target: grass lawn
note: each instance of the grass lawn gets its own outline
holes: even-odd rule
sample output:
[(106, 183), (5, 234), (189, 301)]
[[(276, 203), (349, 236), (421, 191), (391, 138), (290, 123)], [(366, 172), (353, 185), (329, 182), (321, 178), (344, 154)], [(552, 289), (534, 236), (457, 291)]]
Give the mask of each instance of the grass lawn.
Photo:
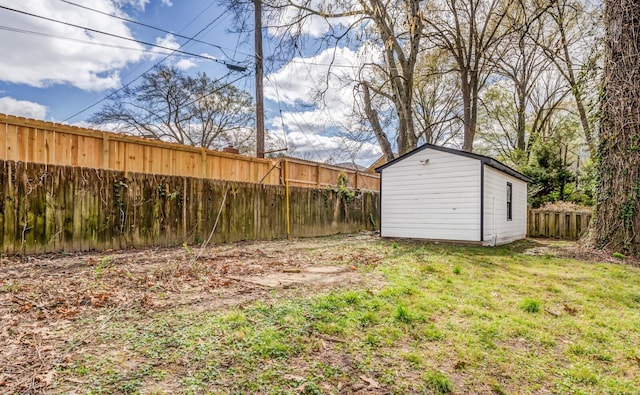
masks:
[[(322, 288), (307, 286), (268, 289), (247, 302), (196, 310), (189, 304), (170, 305), (164, 308), (146, 308), (144, 303), (128, 309), (104, 308), (81, 314), (55, 333), (66, 340), (53, 374), (44, 390), (49, 393), (66, 392), (92, 393), (343, 394), (472, 394), (640, 394), (640, 268), (624, 264), (589, 262), (562, 257), (563, 244), (541, 246), (533, 240), (495, 248), (465, 247), (386, 240), (370, 237), (334, 237), (276, 243), (278, 252), (295, 254), (306, 263), (343, 266), (358, 275), (358, 281)], [(163, 296), (161, 289), (149, 297)], [(5, 287), (4, 293), (18, 292)]]

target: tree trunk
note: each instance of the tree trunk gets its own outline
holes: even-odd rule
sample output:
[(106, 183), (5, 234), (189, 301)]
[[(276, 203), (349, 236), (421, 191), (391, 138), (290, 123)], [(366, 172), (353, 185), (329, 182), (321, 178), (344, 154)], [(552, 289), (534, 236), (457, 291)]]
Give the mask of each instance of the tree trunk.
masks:
[(564, 27), (564, 22), (561, 18), (558, 23), (560, 36), (563, 49), (566, 68), (566, 76), (576, 103), (577, 108), (586, 143), (592, 158), (596, 158), (596, 150), (591, 127), (589, 122), (582, 92), (582, 84), (577, 81), (574, 70), (573, 71), (574, 66), (571, 61), (571, 57)]
[(394, 156), (392, 148), (387, 136), (384, 132), (380, 123), (376, 112), (372, 107), (370, 89), (366, 82), (361, 82), (360, 85), (363, 91), (364, 110), (380, 147), (387, 162), (393, 160)]
[(524, 83), (517, 83), (516, 86), (516, 91), (518, 100), (517, 111), (517, 135), (516, 148), (522, 153), (524, 153), (526, 149), (526, 93), (526, 87)]
[(640, 256), (640, 44), (640, 3), (636, 0), (607, 0), (605, 14), (607, 38), (606, 42), (604, 92), (600, 136), (598, 169), (600, 176), (593, 232), (593, 242), (597, 247), (636, 256)]
[(473, 143), (475, 132), (475, 125), (472, 124), (472, 110), (471, 87), (466, 74), (464, 74), (461, 83), (461, 88), (463, 107), (463, 119), (464, 127), (463, 150), (469, 152), (473, 151)]

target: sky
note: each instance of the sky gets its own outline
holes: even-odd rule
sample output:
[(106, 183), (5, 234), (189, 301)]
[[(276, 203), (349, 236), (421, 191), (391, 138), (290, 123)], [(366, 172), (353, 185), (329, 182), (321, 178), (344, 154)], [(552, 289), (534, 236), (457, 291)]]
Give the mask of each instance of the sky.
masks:
[[(204, 72), (211, 77), (235, 84), (239, 88), (255, 93), (252, 40), (229, 32), (233, 16), (215, 1), (189, 0), (26, 0), (20, 1), (0, 0), (0, 111), (4, 113), (55, 122), (84, 126), (90, 116), (101, 108), (109, 94), (127, 84), (135, 85), (140, 75), (159, 64), (176, 66), (189, 74)], [(266, 129), (272, 138), (268, 149), (288, 148), (289, 154), (316, 161), (349, 162), (368, 165), (382, 154), (375, 143), (351, 141), (343, 132), (352, 127), (350, 112), (353, 102), (353, 87), (340, 78), (341, 73), (349, 74), (359, 62), (356, 48), (300, 50), (297, 57), (266, 69), (264, 83)], [(264, 52), (266, 57), (275, 52), (275, 40), (265, 28)], [(316, 36), (322, 32), (322, 24), (312, 23), (306, 26), (308, 36)], [(318, 87), (327, 88), (322, 106), (314, 101)], [(248, 73), (230, 71), (224, 63), (247, 67)], [(327, 66), (332, 60), (341, 66), (332, 69), (332, 77), (327, 79)], [(123, 19), (132, 20), (158, 29), (129, 22)], [(169, 53), (178, 48), (187, 54)], [(195, 36), (198, 41), (187, 39)]]

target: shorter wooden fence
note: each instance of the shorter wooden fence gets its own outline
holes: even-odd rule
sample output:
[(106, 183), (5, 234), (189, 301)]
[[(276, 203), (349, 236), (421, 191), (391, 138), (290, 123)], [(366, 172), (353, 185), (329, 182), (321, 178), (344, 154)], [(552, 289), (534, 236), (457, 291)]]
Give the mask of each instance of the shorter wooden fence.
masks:
[(265, 240), (290, 237), (309, 237), (353, 232), (374, 228), (379, 209), (378, 193), (371, 191), (357, 191), (348, 196), (338, 190), (291, 187), (187, 177), (124, 172), (120, 171), (6, 161), (0, 161), (0, 253), (9, 255), (53, 252), (116, 249), (131, 247), (170, 246), (186, 243), (199, 243), (210, 239), (213, 244), (243, 240)]
[(592, 216), (592, 211), (552, 211), (541, 209), (530, 209), (528, 213), (528, 237), (556, 238), (561, 239), (577, 240), (587, 232)]

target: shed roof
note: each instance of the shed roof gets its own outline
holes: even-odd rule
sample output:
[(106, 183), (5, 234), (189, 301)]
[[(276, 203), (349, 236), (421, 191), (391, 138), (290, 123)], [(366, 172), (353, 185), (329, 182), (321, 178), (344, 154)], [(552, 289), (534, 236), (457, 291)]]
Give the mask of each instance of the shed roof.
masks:
[(468, 152), (450, 148), (438, 146), (427, 143), (375, 169), (376, 173), (381, 173), (382, 170), (421, 151), (425, 149), (430, 149), (479, 160), (483, 163), (489, 166), (526, 182), (531, 182), (531, 179), (515, 170), (492, 158), (487, 156)]

